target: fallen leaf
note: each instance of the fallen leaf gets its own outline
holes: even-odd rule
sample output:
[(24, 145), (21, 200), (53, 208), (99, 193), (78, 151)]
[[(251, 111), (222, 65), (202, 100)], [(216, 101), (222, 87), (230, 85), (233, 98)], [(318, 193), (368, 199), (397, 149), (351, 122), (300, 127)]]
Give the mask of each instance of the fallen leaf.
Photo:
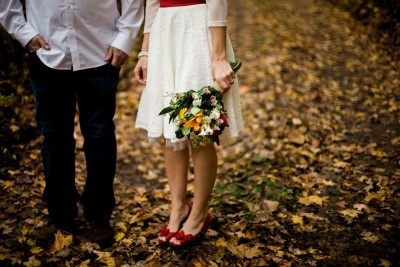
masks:
[(115, 262), (111, 252), (104, 252), (96, 250), (92, 251), (97, 255), (98, 255), (98, 258), (95, 260), (97, 261), (105, 264), (110, 267), (114, 267), (115, 266)]
[(298, 202), (307, 206), (308, 206), (312, 204), (316, 204), (320, 206), (322, 206), (325, 199), (320, 197), (316, 195), (310, 195), (312, 196), (300, 197), (298, 201)]
[(117, 232), (119, 233), (116, 233), (114, 238), (117, 242), (121, 240), (125, 237), (125, 233), (121, 232)]
[(80, 267), (89, 267), (90, 261), (90, 259), (86, 260), (80, 263), (79, 266)]
[(372, 155), (379, 158), (388, 157), (388, 154), (385, 152), (381, 150), (376, 149), (372, 149), (371, 151), (371, 155)]
[(396, 145), (400, 143), (400, 137), (395, 137), (397, 138), (392, 139), (391, 142), (392, 145)]
[(298, 224), (302, 226), (304, 222), (303, 221), (303, 217), (296, 215), (292, 215), (292, 218), (291, 219), (294, 224)]
[(259, 256), (263, 254), (263, 252), (256, 247), (250, 247), (244, 244), (239, 245), (239, 246), (228, 243), (228, 247), (227, 247), (230, 252), (236, 256), (241, 259), (246, 258), (251, 259), (257, 256)]
[(125, 224), (126, 223), (120, 222), (119, 221), (116, 225), (116, 227), (120, 229), (121, 231), (125, 233), (127, 232), (127, 228)]
[(64, 248), (65, 248), (69, 247), (72, 243), (73, 239), (73, 236), (71, 235), (64, 235), (61, 231), (57, 231), (56, 235), (55, 236), (55, 241), (51, 249), (57, 252), (60, 251)]
[(266, 200), (264, 198), (263, 203), (265, 207), (266, 207), (267, 211), (272, 213), (273, 212), (277, 211), (279, 207), (279, 203), (278, 201), (274, 201)]
[(36, 260), (35, 256), (31, 256), (28, 261), (24, 262), (23, 263), (24, 266), (29, 267), (39, 267), (41, 266), (41, 262), (38, 260)]
[(306, 139), (304, 135), (296, 131), (290, 131), (288, 135), (289, 142), (299, 145), (300, 145), (304, 144)]
[(375, 243), (380, 240), (378, 236), (375, 235), (371, 232), (366, 231), (362, 233), (361, 232), (362, 239), (363, 239), (369, 242), (374, 243)]
[(215, 246), (220, 247), (227, 247), (227, 243), (228, 244), (223, 237), (221, 238), (220, 238), (215, 242)]
[(377, 192), (372, 193), (370, 191), (365, 198), (366, 203), (367, 202), (371, 202), (370, 201), (375, 199), (381, 201), (383, 201), (387, 198), (383, 195), (385, 194), (381, 191), (379, 191)]
[(30, 250), (31, 253), (33, 254), (37, 254), (43, 251), (44, 249), (40, 247), (32, 247)]

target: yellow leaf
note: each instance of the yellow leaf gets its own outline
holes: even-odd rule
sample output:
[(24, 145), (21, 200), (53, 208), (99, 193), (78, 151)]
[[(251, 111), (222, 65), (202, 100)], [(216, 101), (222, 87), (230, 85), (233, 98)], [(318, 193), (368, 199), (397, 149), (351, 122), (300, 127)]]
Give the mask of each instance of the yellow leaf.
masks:
[(253, 230), (249, 230), (245, 232), (245, 238), (250, 239), (254, 239), (258, 237), (258, 235), (259, 237), (261, 233), (259, 231)]
[(13, 184), (16, 182), (12, 181), (1, 181), (1, 183), (5, 189), (9, 188), (15, 185)]
[(386, 157), (388, 157), (388, 154), (385, 152), (381, 150), (376, 149), (372, 149), (371, 151), (371, 155), (372, 155), (379, 158)]
[(134, 197), (135, 201), (136, 201), (140, 203), (144, 203), (148, 202), (148, 198), (147, 197), (143, 195), (144, 196), (137, 195)]
[(325, 186), (334, 186), (335, 184), (335, 183), (329, 180), (330, 181), (323, 179), (322, 182)]
[(354, 219), (356, 219), (361, 212), (357, 210), (351, 209), (346, 209), (338, 212), (343, 215), (345, 220), (348, 222), (346, 223), (352, 223)]
[(44, 249), (40, 247), (32, 247), (30, 250), (31, 253), (33, 254), (37, 254), (43, 251)]
[(292, 215), (292, 218), (291, 219), (294, 224), (298, 224), (302, 226), (304, 222), (303, 221), (303, 217), (296, 215)]
[(214, 267), (218, 267), (219, 265), (216, 263), (212, 261), (209, 261), (210, 266)]
[(251, 259), (257, 256), (259, 256), (263, 254), (263, 252), (256, 247), (249, 247), (244, 244), (238, 245), (239, 246), (228, 243), (228, 250), (237, 257), (241, 259), (246, 258)]
[(79, 266), (80, 267), (89, 267), (90, 259), (89, 259), (87, 260), (86, 260), (80, 263)]
[(116, 227), (118, 227), (121, 231), (125, 233), (127, 232), (127, 228), (125, 224), (126, 223), (120, 222), (119, 221), (116, 225)]
[(388, 260), (384, 259), (380, 259), (380, 263), (379, 266), (385, 267), (389, 267), (391, 266), (391, 262)]
[(137, 98), (132, 95), (129, 95), (127, 101), (128, 99), (128, 103), (132, 106), (136, 106), (135, 107), (138, 105), (138, 101)]
[(281, 248), (271, 245), (268, 245), (267, 248), (274, 252), (277, 252), (281, 250)]
[(339, 168), (345, 168), (350, 167), (350, 164), (339, 160), (335, 160), (334, 165), (334, 167)]
[(223, 237), (219, 238), (215, 243), (215, 246), (220, 247), (227, 247), (227, 243)]
[(119, 232), (115, 235), (114, 239), (115, 237), (115, 241), (117, 241), (117, 242), (121, 240), (125, 237), (125, 233), (121, 232)]
[(360, 213), (360, 211), (352, 209), (347, 209), (339, 211), (339, 213), (347, 217), (350, 217), (352, 219), (357, 218), (359, 213)]
[(21, 231), (22, 235), (24, 236), (28, 233), (29, 229), (25, 226), (27, 225), (24, 225), (22, 230)]
[(325, 201), (324, 198), (322, 198), (316, 195), (310, 195), (312, 196), (300, 197), (298, 201), (298, 202), (307, 206), (311, 205), (312, 204), (316, 204), (322, 206), (324, 201)]
[(111, 257), (112, 253), (110, 252), (104, 252), (96, 250), (92, 251), (99, 256), (96, 260), (97, 261), (101, 262), (111, 267), (115, 266), (114, 258)]
[(384, 201), (386, 197), (383, 194), (383, 192), (379, 191), (378, 192), (372, 193), (371, 192), (367, 194), (366, 198), (365, 196), (365, 201), (368, 202), (369, 202), (374, 199), (381, 201)]
[(57, 231), (56, 235), (55, 236), (55, 241), (53, 245), (53, 249), (56, 251), (59, 251), (63, 249), (64, 248), (68, 247), (72, 244), (73, 236), (71, 235), (64, 235), (61, 231)]
[(391, 142), (392, 145), (396, 145), (400, 143), (400, 137), (395, 137), (397, 138), (392, 139)]

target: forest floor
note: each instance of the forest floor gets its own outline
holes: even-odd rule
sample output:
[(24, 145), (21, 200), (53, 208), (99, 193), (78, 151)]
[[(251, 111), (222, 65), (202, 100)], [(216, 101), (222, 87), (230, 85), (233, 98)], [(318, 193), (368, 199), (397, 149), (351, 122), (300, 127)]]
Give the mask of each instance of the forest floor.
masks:
[[(115, 245), (104, 250), (89, 242), (85, 234), (74, 236), (59, 234), (54, 244), (48, 248), (37, 247), (33, 235), (45, 222), (46, 210), (41, 198), (44, 182), (39, 149), (40, 137), (20, 147), (24, 156), (19, 167), (8, 171), (10, 179), (0, 180), (2, 200), (0, 204), (0, 266), (9, 266), (288, 266), (399, 266), (400, 231), (399, 227), (400, 209), (400, 59), (398, 50), (375, 39), (371, 30), (355, 21), (347, 14), (321, 0), (268, 0), (231, 0), (229, 18), (230, 36), (238, 58), (244, 60), (239, 75), (240, 89), (245, 128), (241, 139), (219, 147), (219, 172), (211, 203), (211, 212), (217, 219), (200, 244), (180, 250), (157, 246), (157, 232), (168, 221), (169, 203), (169, 191), (164, 169), (162, 144), (148, 145), (146, 138), (133, 126), (142, 88), (133, 81), (134, 53), (122, 71), (117, 98), (116, 130), (118, 143), (118, 167), (115, 188), (117, 203), (112, 222), (117, 232)], [(86, 170), (82, 147), (83, 141), (77, 126), (77, 158), (76, 171), (78, 188), (82, 190), (85, 180)], [(81, 213), (78, 220), (82, 232), (86, 232), (87, 226)], [(193, 179), (191, 175), (188, 195), (193, 196)]]

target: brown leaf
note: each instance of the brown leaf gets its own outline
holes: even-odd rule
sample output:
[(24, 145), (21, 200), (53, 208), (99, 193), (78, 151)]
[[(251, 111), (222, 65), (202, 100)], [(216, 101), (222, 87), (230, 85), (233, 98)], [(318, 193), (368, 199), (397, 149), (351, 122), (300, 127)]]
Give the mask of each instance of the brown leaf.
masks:
[(300, 145), (304, 144), (306, 139), (304, 135), (296, 131), (290, 131), (288, 135), (289, 142), (299, 145)]
[(372, 233), (367, 231), (366, 231), (362, 233), (361, 232), (362, 239), (363, 239), (369, 242), (374, 243), (375, 243), (380, 240), (380, 238)]
[(35, 259), (35, 256), (31, 256), (28, 261), (24, 262), (23, 263), (24, 266), (29, 267), (39, 267), (41, 266), (41, 262), (40, 261)]
[(275, 201), (265, 200), (264, 198), (263, 202), (264, 206), (265, 206), (267, 211), (272, 213), (273, 212), (277, 211), (279, 208), (279, 202)]

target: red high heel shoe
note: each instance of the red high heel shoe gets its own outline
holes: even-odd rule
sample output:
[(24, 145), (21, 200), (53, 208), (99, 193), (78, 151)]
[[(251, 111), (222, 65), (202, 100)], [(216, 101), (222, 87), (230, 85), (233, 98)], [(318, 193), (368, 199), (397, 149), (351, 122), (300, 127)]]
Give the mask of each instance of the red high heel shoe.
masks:
[(175, 239), (181, 242), (178, 244), (173, 243), (169, 242), (169, 245), (172, 247), (180, 247), (188, 245), (198, 240), (201, 234), (203, 234), (207, 228), (211, 225), (212, 221), (212, 217), (210, 213), (208, 213), (206, 217), (203, 225), (199, 233), (195, 235), (190, 234), (186, 235), (183, 230), (179, 231), (174, 237), (177, 238)]
[[(176, 232), (170, 232), (168, 228), (168, 225), (166, 225), (160, 229), (159, 237), (158, 242), (160, 244), (166, 244), (170, 242), (168, 241), (178, 233)], [(187, 204), (189, 208), (187, 216), (185, 217), (183, 221), (187, 219), (187, 218), (190, 214), (192, 208), (192, 204), (193, 203), (189, 202)], [(165, 237), (165, 240), (159, 238), (164, 237)]]

